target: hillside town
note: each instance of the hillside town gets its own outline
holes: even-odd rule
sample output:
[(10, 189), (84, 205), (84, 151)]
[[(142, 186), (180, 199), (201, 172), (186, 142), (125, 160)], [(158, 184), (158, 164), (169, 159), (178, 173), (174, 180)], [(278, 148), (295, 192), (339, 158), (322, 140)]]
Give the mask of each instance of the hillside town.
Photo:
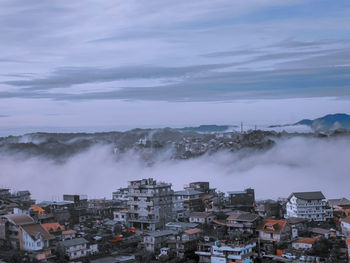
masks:
[(110, 199), (90, 199), (86, 196), (72, 193), (64, 194), (61, 201), (34, 201), (29, 191), (11, 191), (11, 189), (0, 189), (0, 262), (80, 262), (103, 263), (132, 262), (199, 262), (204, 263), (239, 262), (243, 263), (264, 262), (350, 262), (350, 200), (340, 196), (336, 199), (327, 199), (321, 191), (300, 192), (286, 193), (286, 197), (275, 200), (256, 200), (254, 188), (237, 189), (224, 193), (210, 187), (210, 182), (189, 182), (183, 189), (174, 191), (170, 182), (161, 182), (151, 178), (132, 181), (112, 193)]

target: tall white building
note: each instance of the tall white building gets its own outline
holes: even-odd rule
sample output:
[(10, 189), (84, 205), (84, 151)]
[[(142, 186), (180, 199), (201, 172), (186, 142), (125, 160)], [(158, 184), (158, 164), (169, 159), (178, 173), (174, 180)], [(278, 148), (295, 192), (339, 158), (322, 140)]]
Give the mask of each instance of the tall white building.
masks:
[(293, 193), (288, 197), (288, 201), (286, 205), (286, 218), (295, 217), (303, 218), (307, 219), (311, 221), (325, 221), (333, 217), (333, 212), (332, 208), (328, 207), (324, 195), (319, 190), (314, 192), (297, 192)]

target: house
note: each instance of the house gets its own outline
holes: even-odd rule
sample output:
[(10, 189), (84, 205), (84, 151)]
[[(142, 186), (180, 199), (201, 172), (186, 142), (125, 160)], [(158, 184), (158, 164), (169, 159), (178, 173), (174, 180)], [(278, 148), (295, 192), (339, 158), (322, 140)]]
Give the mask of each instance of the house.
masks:
[(172, 230), (158, 230), (146, 234), (143, 239), (143, 244), (146, 250), (152, 253), (157, 253), (159, 252), (161, 248), (166, 246), (170, 236), (173, 236), (177, 234), (177, 232)]
[(235, 210), (238, 210), (250, 212), (253, 211), (255, 204), (255, 194), (254, 189), (249, 188), (242, 191), (232, 191), (228, 192), (228, 202), (226, 206)]
[(296, 240), (292, 242), (292, 247), (295, 249), (302, 249), (304, 250), (311, 249), (314, 244), (316, 243), (320, 236), (316, 236), (318, 237), (308, 238), (301, 238)]
[(342, 232), (346, 237), (350, 237), (350, 216), (347, 217), (342, 219), (341, 220), (341, 226)]
[(292, 239), (298, 238), (297, 237), (301, 234), (299, 233), (303, 233), (307, 231), (307, 223), (309, 222), (308, 219), (302, 218), (293, 217), (289, 217), (288, 219), (287, 217), (287, 222), (290, 227), (291, 231), (291, 235)]
[(208, 224), (214, 220), (215, 218), (215, 216), (208, 212), (192, 212), (189, 219), (190, 223), (197, 223), (204, 224)]
[(82, 238), (74, 238), (76, 239), (72, 239), (61, 241), (57, 244), (57, 249), (62, 249), (64, 254), (70, 259), (68, 260), (72, 260), (87, 256), (89, 253), (88, 242), (86, 239)]
[(259, 215), (251, 213), (234, 213), (229, 216), (226, 220), (227, 229), (228, 233), (231, 237), (239, 237), (246, 236), (246, 237), (254, 235), (256, 228), (260, 223), (261, 222), (260, 217)]
[(26, 224), (21, 226), (19, 234), (21, 235), (20, 240), (20, 248), (21, 250), (30, 251), (41, 251), (45, 249), (49, 248), (49, 240), (54, 239), (54, 237), (39, 224), (35, 223), (31, 224)]
[(195, 252), (200, 258), (200, 262), (235, 262), (254, 263), (254, 252), (256, 245), (254, 242), (248, 243), (222, 243), (217, 241), (211, 246), (210, 250), (206, 249), (204, 252), (200, 250)]
[(0, 217), (0, 239), (7, 240), (11, 243), (12, 247), (16, 249), (28, 251), (40, 251), (49, 248), (49, 240), (54, 239), (54, 237), (39, 224), (34, 222), (33, 218), (27, 215), (21, 214), (11, 214), (9, 215), (5, 215)]
[(311, 221), (325, 221), (333, 217), (333, 209), (327, 206), (326, 200), (324, 196), (319, 190), (315, 192), (296, 192), (291, 194), (288, 199), (286, 206), (286, 218), (291, 217), (296, 217), (305, 218)]
[(257, 227), (257, 231), (259, 232), (259, 239), (263, 241), (278, 242), (279, 242), (288, 238), (289, 236), (289, 227), (286, 220), (265, 219), (264, 219), (261, 224)]
[(183, 258), (187, 252), (196, 250), (198, 241), (200, 237), (202, 230), (198, 228), (194, 228), (185, 230), (184, 231), (170, 237), (169, 238), (168, 243), (168, 247), (176, 252), (177, 258)]
[(75, 230), (69, 229), (70, 230), (66, 230), (62, 231), (61, 236), (63, 242), (63, 240), (67, 240), (74, 239), (76, 237), (76, 233), (77, 233)]

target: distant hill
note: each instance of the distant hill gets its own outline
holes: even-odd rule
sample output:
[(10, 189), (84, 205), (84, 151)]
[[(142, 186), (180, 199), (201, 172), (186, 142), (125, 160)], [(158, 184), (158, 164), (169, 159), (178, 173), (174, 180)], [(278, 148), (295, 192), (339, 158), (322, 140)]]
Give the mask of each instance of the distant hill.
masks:
[(224, 132), (228, 131), (232, 128), (236, 127), (238, 126), (220, 125), (201, 125), (197, 127), (186, 127), (178, 129), (178, 130), (183, 131), (191, 131), (207, 133), (210, 132)]
[(350, 115), (341, 113), (337, 113), (339, 114), (330, 114), (313, 120), (305, 119), (298, 122), (294, 125), (305, 125), (310, 126), (313, 130), (318, 131), (330, 130), (343, 129), (350, 129)]

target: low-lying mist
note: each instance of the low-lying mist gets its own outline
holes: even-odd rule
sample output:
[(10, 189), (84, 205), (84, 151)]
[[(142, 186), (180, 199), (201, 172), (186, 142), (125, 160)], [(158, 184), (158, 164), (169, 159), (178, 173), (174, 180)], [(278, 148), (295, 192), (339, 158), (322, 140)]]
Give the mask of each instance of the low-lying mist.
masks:
[(163, 181), (171, 182), (175, 191), (192, 181), (210, 181), (211, 186), (223, 191), (239, 190), (249, 187), (255, 188), (257, 199), (287, 197), (292, 191), (306, 191), (319, 190), (323, 191), (327, 198), (350, 197), (349, 185), (350, 179), (350, 140), (346, 138), (310, 138), (298, 137), (276, 141), (276, 145), (267, 151), (243, 150), (235, 152), (219, 152), (214, 154), (186, 160), (172, 160), (163, 156), (153, 161), (151, 165), (147, 162), (137, 153), (130, 151), (119, 156), (113, 155), (113, 146), (95, 146), (84, 152), (75, 155), (62, 163), (44, 158), (1, 154), (0, 159), (0, 186), (20, 190), (29, 189), (34, 199), (41, 200), (51, 200), (61, 198), (64, 193), (86, 194), (91, 198), (111, 197), (112, 192), (121, 187), (127, 186), (129, 180), (151, 177)]

